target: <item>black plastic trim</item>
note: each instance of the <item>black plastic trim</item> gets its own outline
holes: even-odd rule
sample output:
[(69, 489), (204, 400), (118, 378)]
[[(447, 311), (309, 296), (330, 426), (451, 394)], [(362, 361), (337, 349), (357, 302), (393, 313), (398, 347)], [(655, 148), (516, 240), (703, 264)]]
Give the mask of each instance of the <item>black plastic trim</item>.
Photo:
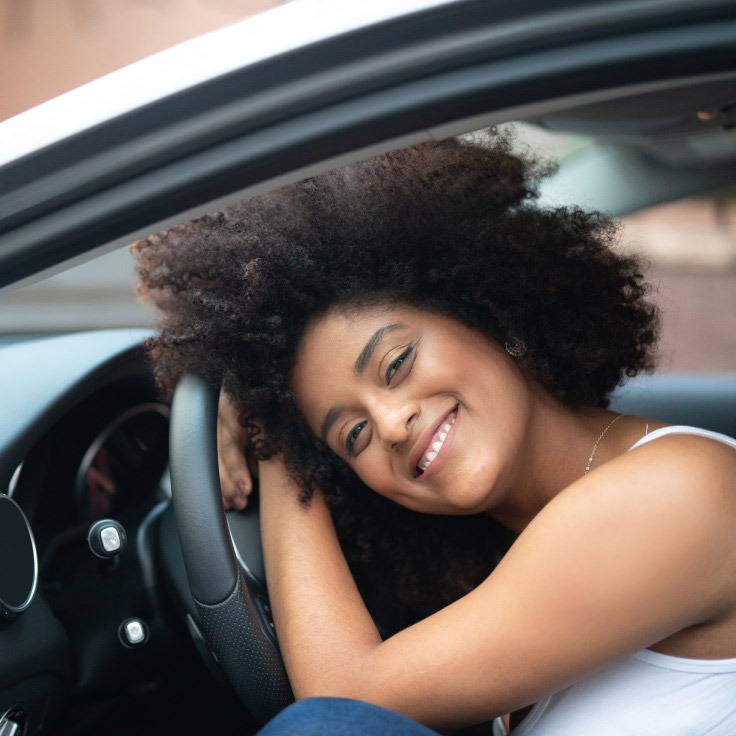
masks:
[(0, 691), (43, 672), (57, 676), (66, 682), (70, 682), (72, 677), (72, 665), (71, 650), (68, 637), (61, 623), (52, 612), (42, 595), (37, 594), (24, 614), (6, 623), (0, 624), (0, 650), (2, 654), (2, 665), (0, 669)]

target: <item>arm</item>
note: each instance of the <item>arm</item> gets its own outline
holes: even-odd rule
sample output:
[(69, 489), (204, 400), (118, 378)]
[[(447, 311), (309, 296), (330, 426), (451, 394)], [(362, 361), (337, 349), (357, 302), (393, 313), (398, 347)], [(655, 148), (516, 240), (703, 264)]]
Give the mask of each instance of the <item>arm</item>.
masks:
[[(298, 493), (279, 459), (259, 463), (261, 524), (269, 592), (281, 649), (296, 698), (312, 695), (342, 694), (341, 680), (354, 674), (350, 656), (370, 654), (380, 645), (381, 638), (363, 603), (338, 542), (330, 514), (321, 494), (315, 494), (307, 507), (297, 501)], [(315, 671), (324, 674), (314, 681)]]
[(700, 438), (674, 437), (659, 440), (608, 463), (562, 492), (530, 524), (492, 575), (475, 592), (382, 643), (355, 587), (337, 543), (328, 512), (319, 498), (306, 509), (297, 505), (287, 477), (277, 462), (262, 465), (262, 520), (267, 572), (282, 650), (296, 696), (327, 695), (358, 698), (394, 709), (436, 728), (457, 727), (517, 709), (578, 680), (612, 662), (683, 629), (719, 615), (735, 603), (724, 579), (711, 573), (735, 558), (728, 541), (733, 533), (734, 494), (726, 492), (727, 477), (734, 477), (733, 452)]

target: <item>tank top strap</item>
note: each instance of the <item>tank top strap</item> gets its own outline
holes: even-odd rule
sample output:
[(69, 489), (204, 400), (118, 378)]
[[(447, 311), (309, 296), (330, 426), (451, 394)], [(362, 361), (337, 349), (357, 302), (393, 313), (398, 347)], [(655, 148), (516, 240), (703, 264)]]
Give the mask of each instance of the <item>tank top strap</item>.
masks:
[(633, 445), (629, 450), (630, 451), (646, 443), (664, 436), (676, 434), (688, 434), (701, 436), (719, 441), (729, 445), (736, 450), (736, 439), (724, 434), (696, 427), (681, 425), (673, 425), (658, 429), (646, 434)]

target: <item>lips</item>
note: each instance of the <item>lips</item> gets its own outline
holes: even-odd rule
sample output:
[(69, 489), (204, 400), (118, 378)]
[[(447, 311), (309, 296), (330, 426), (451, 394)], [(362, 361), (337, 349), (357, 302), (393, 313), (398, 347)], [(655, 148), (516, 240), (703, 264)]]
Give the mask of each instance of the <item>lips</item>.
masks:
[(426, 472), (433, 470), (433, 466), (439, 456), (446, 454), (443, 450), (449, 449), (450, 440), (457, 417), (458, 405), (454, 405), (449, 411), (438, 418), (434, 423), (427, 427), (417, 441), (411, 453), (409, 460), (409, 473), (416, 478), (421, 476)]

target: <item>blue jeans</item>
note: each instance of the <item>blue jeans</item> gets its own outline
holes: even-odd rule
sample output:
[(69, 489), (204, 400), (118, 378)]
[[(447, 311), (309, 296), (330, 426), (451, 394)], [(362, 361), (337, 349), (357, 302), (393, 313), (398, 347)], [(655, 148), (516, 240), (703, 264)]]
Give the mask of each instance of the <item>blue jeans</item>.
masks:
[(259, 736), (439, 736), (436, 732), (402, 715), (375, 705), (355, 700), (336, 698), (324, 698), (320, 697), (301, 700), (294, 703), (280, 713), (259, 732)]

